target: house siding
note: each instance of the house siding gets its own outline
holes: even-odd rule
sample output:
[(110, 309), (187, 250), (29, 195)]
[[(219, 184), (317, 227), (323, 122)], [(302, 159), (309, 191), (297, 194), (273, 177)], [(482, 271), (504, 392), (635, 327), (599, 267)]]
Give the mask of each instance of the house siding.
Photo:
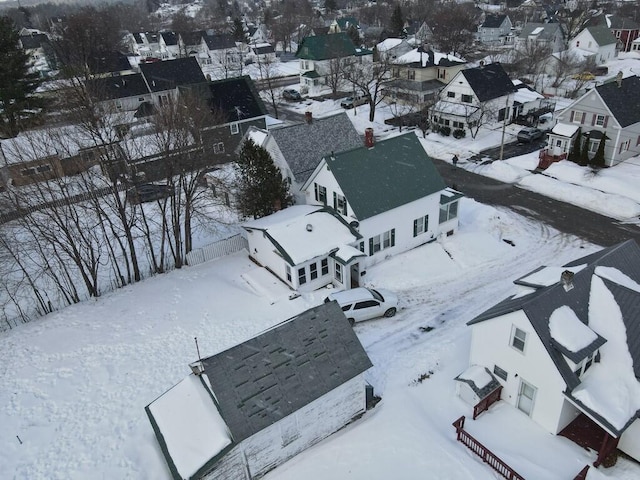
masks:
[[(436, 193), (399, 207), (380, 214), (360, 222), (359, 231), (365, 243), (365, 252), (368, 256), (363, 258), (364, 265), (368, 267), (385, 259), (389, 256), (401, 253), (433, 240), (439, 235), (439, 204), (440, 194)], [(369, 239), (392, 229), (395, 229), (395, 246), (381, 250), (372, 256), (369, 251)], [(413, 237), (413, 222), (417, 219), (429, 215), (427, 232)]]
[[(595, 90), (589, 92), (572, 104), (558, 116), (558, 122), (580, 126), (582, 133), (594, 130), (605, 133), (608, 138), (605, 143), (605, 162), (606, 166), (612, 166), (640, 154), (640, 122), (621, 129), (619, 125)], [(607, 115), (606, 128), (595, 125), (594, 118), (598, 115)], [(580, 118), (580, 122), (573, 122), (575, 118)], [(628, 143), (628, 151), (624, 146)]]
[(226, 479), (243, 480), (249, 480), (249, 477), (241, 446), (237, 446), (222, 457), (220, 461), (216, 463), (212, 470), (201, 476), (201, 480), (222, 480)]
[[(251, 478), (259, 477), (306, 449), (321, 441), (347, 424), (353, 419), (364, 412), (366, 408), (365, 395), (365, 385), (363, 375), (359, 375), (305, 406), (287, 417), (257, 433), (244, 441), (240, 445), (245, 456)], [(283, 433), (289, 437), (290, 443), (283, 445)], [(221, 480), (236, 480), (238, 477), (215, 477)], [(295, 432), (296, 428), (298, 434), (296, 438)]]
[(640, 420), (636, 419), (625, 431), (620, 438), (618, 449), (640, 462)]
[[(508, 373), (507, 381), (499, 380), (503, 386), (502, 400), (517, 407), (519, 387), (522, 379), (537, 388), (531, 419), (555, 435), (565, 425), (561, 425), (570, 418), (569, 411), (563, 411), (565, 401), (562, 393), (566, 386), (551, 359), (524, 312), (517, 311), (472, 325), (472, 335), (470, 357), (470, 365), (486, 366), (491, 372), (496, 364)], [(519, 328), (527, 333), (524, 354), (510, 346), (511, 338), (512, 326)]]
[(570, 46), (576, 48), (590, 52), (594, 54), (594, 58), (597, 63), (602, 63), (614, 58), (616, 55), (616, 44), (614, 43), (607, 45), (600, 46), (588, 30), (585, 29), (581, 32), (573, 39), (571, 41)]

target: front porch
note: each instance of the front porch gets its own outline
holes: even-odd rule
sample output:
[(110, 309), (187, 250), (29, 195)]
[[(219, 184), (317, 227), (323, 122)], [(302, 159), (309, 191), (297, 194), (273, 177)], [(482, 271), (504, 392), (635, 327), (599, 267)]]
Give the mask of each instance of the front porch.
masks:
[(580, 413), (577, 418), (557, 434), (568, 439), (586, 449), (598, 452), (598, 456), (593, 464), (596, 467), (605, 462), (607, 467), (611, 465), (606, 460), (616, 452), (619, 439), (612, 436), (587, 416), (583, 413)]

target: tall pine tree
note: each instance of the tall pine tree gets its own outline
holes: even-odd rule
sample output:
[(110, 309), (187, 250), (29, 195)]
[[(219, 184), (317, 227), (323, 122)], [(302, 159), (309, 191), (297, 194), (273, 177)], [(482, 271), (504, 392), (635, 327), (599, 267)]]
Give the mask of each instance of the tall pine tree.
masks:
[(389, 29), (392, 36), (398, 37), (402, 37), (404, 33), (404, 20), (401, 7), (397, 3), (394, 9), (390, 18)]
[(42, 101), (33, 95), (41, 82), (37, 73), (29, 73), (30, 60), (28, 55), (18, 46), (19, 36), (12, 20), (4, 15), (0, 20), (0, 134), (11, 137), (16, 136), (25, 122), (32, 114), (34, 110), (42, 106)]
[(275, 165), (269, 153), (262, 147), (255, 144), (252, 140), (248, 140), (243, 145), (236, 160), (235, 166), (237, 174), (237, 191), (239, 207), (242, 214), (248, 217), (260, 218), (285, 207), (290, 203), (287, 182), (283, 179), (279, 170)]
[(607, 136), (603, 133), (602, 139), (601, 137), (598, 147), (594, 156), (591, 160), (590, 164), (594, 167), (605, 167), (605, 158), (604, 153), (605, 147), (605, 143)]
[(573, 143), (572, 147), (569, 152), (568, 156), (568, 160), (569, 160), (575, 163), (580, 163), (581, 155), (581, 131), (579, 128)]

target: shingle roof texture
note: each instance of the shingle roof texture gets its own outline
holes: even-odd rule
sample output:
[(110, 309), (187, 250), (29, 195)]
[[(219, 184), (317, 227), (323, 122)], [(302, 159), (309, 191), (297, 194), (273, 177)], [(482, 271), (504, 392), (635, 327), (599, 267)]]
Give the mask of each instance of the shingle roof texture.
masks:
[(219, 405), (220, 412), (236, 444), (296, 411), (367, 370), (372, 364), (337, 302), (330, 302), (313, 308), (241, 344), (202, 361)]

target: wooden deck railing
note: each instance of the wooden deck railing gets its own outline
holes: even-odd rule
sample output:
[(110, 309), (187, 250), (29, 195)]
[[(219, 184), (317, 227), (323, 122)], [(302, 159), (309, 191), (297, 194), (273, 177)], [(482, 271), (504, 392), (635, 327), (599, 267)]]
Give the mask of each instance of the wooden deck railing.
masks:
[(586, 480), (587, 474), (590, 467), (587, 465), (582, 469), (574, 479), (575, 480)]
[(500, 385), (497, 389), (492, 392), (486, 397), (480, 401), (477, 405), (474, 406), (473, 418), (474, 420), (483, 412), (487, 410), (491, 405), (499, 400), (501, 395), (502, 387)]
[(524, 478), (516, 472), (471, 435), (464, 430), (465, 417), (462, 416), (452, 424), (456, 428), (457, 440), (461, 442), (482, 459), (486, 463), (503, 477), (509, 480), (524, 480)]

